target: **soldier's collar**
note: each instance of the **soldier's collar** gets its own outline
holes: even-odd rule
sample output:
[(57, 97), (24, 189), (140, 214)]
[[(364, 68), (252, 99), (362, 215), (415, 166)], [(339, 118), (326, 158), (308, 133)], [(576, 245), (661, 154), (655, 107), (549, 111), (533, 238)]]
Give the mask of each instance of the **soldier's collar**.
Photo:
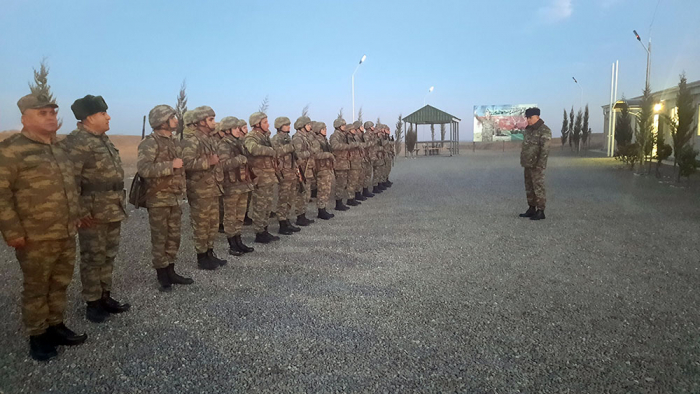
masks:
[(32, 141), (43, 144), (48, 145), (52, 145), (57, 141), (55, 132), (53, 135), (47, 137), (38, 135), (37, 133), (33, 133), (25, 129), (21, 129), (21, 134)]

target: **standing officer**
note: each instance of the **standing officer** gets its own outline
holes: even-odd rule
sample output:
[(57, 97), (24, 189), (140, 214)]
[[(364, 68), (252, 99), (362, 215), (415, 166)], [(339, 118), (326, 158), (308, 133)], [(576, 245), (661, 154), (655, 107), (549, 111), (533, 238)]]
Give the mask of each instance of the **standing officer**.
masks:
[(31, 94), (21, 98), (17, 104), (22, 114), (23, 131), (0, 142), (0, 230), (6, 243), (13, 248), (23, 274), (22, 310), (24, 325), (29, 335), (30, 355), (33, 359), (42, 361), (57, 356), (56, 345), (77, 345), (86, 341), (87, 335), (77, 335), (63, 324), (66, 304), (66, 290), (72, 279), (76, 251), (75, 246), (76, 223), (79, 217), (79, 204), (72, 163), (64, 151), (57, 145), (56, 134), (58, 127), (56, 104), (48, 95)]
[(522, 217), (528, 217), (532, 220), (542, 220), (546, 218), (544, 212), (546, 204), (545, 175), (551, 139), (551, 130), (540, 117), (540, 108), (530, 108), (526, 110), (527, 125), (524, 135), (521, 154), (521, 165), (524, 169), (525, 188), (529, 207), (527, 211), (519, 216)]
[(223, 173), (218, 165), (219, 159), (217, 152), (216, 140), (211, 136), (216, 127), (214, 110), (207, 106), (196, 107), (188, 117), (190, 123), (184, 132), (184, 138), (181, 142), (182, 150), (182, 156), (186, 174), (186, 189), (188, 201), (190, 205), (190, 214), (198, 265), (199, 269), (212, 270), (227, 263), (225, 259), (218, 258), (213, 249), (219, 221), (219, 197), (222, 193), (221, 186), (223, 179)]
[(330, 145), (326, 139), (326, 126), (324, 122), (314, 122), (310, 142), (310, 147), (312, 152), (316, 170), (315, 175), (317, 188), (316, 201), (318, 212), (317, 217), (324, 220), (328, 220), (334, 217), (334, 214), (330, 213), (326, 210), (330, 199), (332, 184), (335, 179), (333, 172), (335, 158), (331, 150)]
[(389, 180), (389, 176), (392, 169), (395, 155), (395, 146), (393, 137), (391, 137), (391, 133), (390, 129), (388, 125), (384, 125), (384, 130), (386, 134), (387, 148), (387, 154), (386, 158), (387, 162), (385, 163), (386, 167), (386, 174), (385, 187), (390, 187), (394, 184)]
[(274, 186), (279, 183), (277, 176), (276, 154), (269, 137), (269, 123), (267, 115), (261, 112), (256, 112), (250, 116), (249, 123), (253, 129), (245, 138), (244, 143), (254, 179), (255, 188), (252, 194), (251, 207), (251, 214), (256, 235), (255, 242), (264, 244), (281, 239), (269, 233), (267, 228), (273, 201)]
[(349, 198), (346, 205), (353, 206), (357, 206), (362, 203), (356, 199), (359, 197), (358, 192), (361, 185), (362, 171), (362, 158), (361, 145), (356, 136), (358, 131), (356, 123), (346, 125), (346, 129), (348, 132), (348, 142), (351, 147), (349, 151), (350, 168), (348, 178), (348, 192)]
[[(374, 194), (368, 191), (372, 184), (372, 174), (371, 145), (371, 133), (364, 125), (360, 124), (359, 127), (360, 132), (359, 135), (362, 141), (363, 161), (363, 174), (361, 195), (366, 199), (374, 197)], [(366, 124), (372, 122), (364, 122)]]
[(296, 157), (299, 170), (304, 176), (307, 182), (304, 188), (299, 188), (295, 194), (296, 198), (297, 219), (296, 224), (300, 226), (307, 226), (315, 222), (314, 220), (306, 218), (306, 213), (311, 193), (311, 188), (314, 181), (314, 162), (310, 146), (311, 132), (311, 120), (306, 116), (301, 116), (296, 120), (294, 125), (296, 131), (292, 139), (295, 149), (294, 153)]
[(350, 208), (341, 201), (345, 198), (349, 198), (348, 182), (350, 167), (350, 162), (349, 158), (350, 150), (354, 148), (348, 141), (348, 133), (345, 131), (347, 126), (345, 120), (341, 118), (337, 118), (333, 124), (335, 130), (329, 140), (331, 150), (335, 157), (335, 173), (336, 181), (335, 192), (336, 204), (335, 209), (341, 211), (345, 211)]
[(279, 117), (275, 119), (274, 126), (277, 132), (271, 139), (272, 146), (275, 150), (282, 177), (279, 183), (278, 192), (278, 207), (276, 211), (279, 222), (279, 234), (290, 235), (301, 230), (300, 228), (293, 225), (289, 222), (289, 217), (293, 215), (294, 201), (298, 193), (297, 189), (299, 185), (297, 177), (297, 164), (294, 157), (295, 146), (292, 143), (292, 138), (289, 136), (291, 123), (290, 119), (286, 117)]
[(175, 272), (175, 262), (181, 239), (181, 210), (180, 203), (185, 192), (185, 174), (179, 145), (173, 135), (173, 131), (177, 129), (178, 121), (175, 110), (167, 105), (158, 105), (149, 112), (149, 123), (154, 131), (138, 145), (137, 173), (145, 180), (146, 196), (145, 206), (148, 210), (152, 250), (152, 264), (162, 291), (170, 291), (173, 284), (191, 284), (195, 282), (190, 278), (183, 277)]
[(382, 142), (377, 129), (380, 125), (375, 126), (373, 122), (369, 121), (364, 124), (366, 132), (365, 137), (368, 141), (370, 146), (369, 150), (373, 176), (372, 179), (372, 193), (377, 194), (382, 192), (383, 190), (379, 188), (379, 184), (382, 172), (383, 172), (384, 161), (382, 148), (381, 144)]
[(109, 129), (110, 116), (106, 113), (108, 106), (101, 96), (86, 95), (72, 104), (71, 108), (78, 122), (77, 128), (66, 138), (65, 147), (69, 156), (73, 162), (76, 182), (80, 196), (81, 222), (79, 230), (80, 258), (80, 268), (83, 298), (87, 302), (86, 315), (87, 319), (96, 323), (102, 323), (109, 315), (129, 311), (130, 304), (122, 304), (111, 298), (112, 277), (114, 263), (119, 247), (121, 223), (127, 216), (125, 208), (124, 173), (119, 153), (106, 134)]

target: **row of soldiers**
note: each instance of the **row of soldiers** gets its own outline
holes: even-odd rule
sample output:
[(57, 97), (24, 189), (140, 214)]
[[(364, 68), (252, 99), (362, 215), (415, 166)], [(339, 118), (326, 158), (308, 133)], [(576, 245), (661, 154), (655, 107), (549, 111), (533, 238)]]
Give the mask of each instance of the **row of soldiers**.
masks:
[[(149, 112), (149, 122), (154, 131), (139, 144), (136, 182), (143, 186), (143, 194), (138, 194), (135, 204), (147, 207), (150, 222), (153, 263), (161, 291), (170, 290), (173, 284), (192, 284), (193, 280), (175, 273), (175, 262), (180, 243), (181, 204), (185, 195), (188, 201), (199, 268), (211, 270), (227, 263), (213, 252), (220, 217), (219, 204), (223, 205), (223, 224), (231, 255), (239, 256), (254, 250), (242, 242), (241, 233), (246, 210), (250, 210), (258, 243), (267, 243), (280, 239), (268, 232), (268, 222), (272, 209), (274, 188), (279, 188), (277, 213), (281, 235), (300, 231), (289, 220), (296, 214), (296, 224), (303, 227), (314, 222), (305, 215), (314, 188), (319, 218), (327, 220), (334, 216), (327, 211), (332, 186), (335, 182), (335, 209), (342, 212), (392, 185), (388, 178), (393, 157), (393, 148), (386, 125), (336, 120), (330, 142), (326, 138), (326, 124), (301, 117), (295, 123), (296, 135), (289, 137), (291, 122), (286, 118), (279, 118), (273, 123), (279, 134), (270, 139), (268, 116), (258, 111), (249, 117), (250, 134), (245, 121), (228, 116), (216, 124), (214, 111), (206, 106), (184, 113), (185, 132), (182, 142), (172, 135), (180, 123), (172, 106), (158, 105)], [(80, 345), (87, 339), (87, 334), (77, 334), (64, 324), (63, 317), (66, 305), (66, 290), (72, 279), (76, 253), (75, 237), (77, 232), (80, 251), (80, 274), (87, 319), (96, 323), (104, 322), (111, 315), (128, 311), (131, 305), (112, 299), (112, 272), (120, 241), (121, 222), (127, 217), (124, 172), (119, 152), (105, 133), (109, 130), (108, 106), (102, 97), (89, 95), (75, 101), (70, 108), (78, 121), (76, 130), (61, 142), (56, 138), (58, 105), (49, 94), (33, 93), (21, 98), (17, 103), (22, 115), (23, 131), (0, 143), (0, 230), (6, 243), (14, 249), (23, 274), (22, 314), (29, 337), (30, 356), (37, 360), (47, 360), (57, 355), (56, 346)]]

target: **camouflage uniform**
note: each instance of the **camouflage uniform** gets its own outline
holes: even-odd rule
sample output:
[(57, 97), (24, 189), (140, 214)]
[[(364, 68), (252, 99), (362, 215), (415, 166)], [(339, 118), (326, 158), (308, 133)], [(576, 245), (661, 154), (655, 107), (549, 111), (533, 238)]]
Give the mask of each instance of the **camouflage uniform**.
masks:
[(359, 131), (354, 123), (353, 125), (348, 125), (349, 130), (356, 130), (355, 133), (348, 133), (348, 141), (351, 146), (349, 153), (350, 167), (348, 183), (348, 192), (353, 203), (355, 200), (356, 193), (361, 190), (361, 187), (363, 179), (363, 167), (362, 146), (363, 142), (360, 140)]
[[(391, 184), (389, 178), (393, 165), (395, 154), (395, 144), (390, 135), (387, 133), (387, 159), (388, 163), (385, 162), (386, 170), (386, 177), (385, 182)], [(389, 132), (388, 126), (385, 130)]]
[[(335, 199), (338, 201), (349, 197), (348, 181), (350, 169), (350, 150), (355, 147), (349, 141), (349, 133), (340, 129), (341, 128), (337, 127), (329, 139), (329, 143), (331, 147), (332, 152), (335, 157), (335, 170), (336, 182)], [(337, 119), (334, 125), (336, 125)], [(342, 123), (345, 124), (344, 120)]]
[(382, 141), (380, 136), (376, 130), (374, 132), (370, 132), (365, 135), (365, 138), (371, 148), (369, 149), (371, 162), (373, 169), (373, 175), (372, 182), (373, 192), (382, 192), (377, 188), (382, 176), (384, 169), (384, 153), (382, 147)]
[(372, 185), (372, 174), (373, 166), (371, 158), (371, 138), (370, 136), (371, 132), (366, 130), (366, 131), (360, 134), (360, 138), (362, 141), (363, 159), (363, 174), (362, 189), (369, 189)]
[(74, 171), (80, 196), (81, 217), (91, 217), (95, 222), (89, 227), (83, 227), (78, 230), (79, 234), (81, 262), (80, 267), (83, 297), (88, 303), (102, 298), (104, 292), (111, 292), (113, 267), (119, 246), (121, 223), (127, 216), (125, 208), (124, 173), (119, 153), (106, 134), (95, 134), (80, 126), (66, 138), (65, 144), (67, 152), (74, 164)]
[(274, 186), (279, 183), (276, 174), (275, 151), (266, 132), (261, 129), (256, 127), (244, 138), (244, 145), (247, 151), (255, 186), (252, 196), (251, 207), (253, 224), (255, 233), (258, 234), (265, 232), (268, 225), (269, 217), (272, 208), (273, 200)]
[(278, 162), (278, 166), (283, 178), (279, 181), (278, 194), (278, 200), (276, 213), (279, 221), (284, 221), (289, 219), (289, 217), (294, 215), (294, 206), (298, 190), (298, 185), (297, 170), (294, 155), (295, 147), (292, 143), (292, 139), (288, 132), (279, 131), (271, 138), (271, 146), (275, 149)]
[(25, 328), (30, 336), (42, 335), (48, 327), (62, 323), (66, 302), (66, 290), (72, 279), (76, 252), (75, 247), (76, 224), (79, 217), (79, 203), (72, 163), (66, 154), (56, 143), (55, 139), (47, 144), (24, 130), (0, 142), (0, 230), (6, 242), (24, 237), (27, 245), (15, 252), (23, 274), (22, 311)]
[(524, 137), (521, 154), (521, 165), (524, 169), (525, 186), (528, 203), (529, 206), (544, 211), (546, 205), (545, 174), (551, 138), (551, 130), (547, 127), (541, 119), (532, 126), (528, 126), (524, 132)]
[(315, 164), (316, 171), (315, 175), (317, 187), (317, 209), (326, 209), (330, 200), (332, 185), (335, 179), (333, 171), (335, 158), (331, 150), (331, 146), (324, 136), (319, 132), (326, 127), (324, 122), (318, 122), (314, 127), (312, 136), (309, 140), (311, 150)]
[(303, 189), (299, 188), (295, 194), (295, 202), (298, 218), (297, 224), (303, 225), (308, 220), (303, 220), (302, 217), (305, 218), (307, 207), (311, 197), (311, 187), (315, 180), (314, 174), (315, 166), (310, 144), (313, 137), (312, 132), (306, 131), (305, 128), (311, 121), (308, 117), (302, 116), (294, 124), (296, 132), (292, 138), (292, 142), (295, 148), (295, 153), (298, 160), (297, 164), (305, 176), (307, 183)]
[(221, 165), (224, 172), (224, 206), (225, 210), (224, 225), (224, 229), (227, 237), (231, 237), (240, 236), (242, 231), (243, 223), (249, 195), (254, 188), (251, 178), (242, 138), (238, 138), (232, 135), (228, 135), (222, 139), (218, 149)]

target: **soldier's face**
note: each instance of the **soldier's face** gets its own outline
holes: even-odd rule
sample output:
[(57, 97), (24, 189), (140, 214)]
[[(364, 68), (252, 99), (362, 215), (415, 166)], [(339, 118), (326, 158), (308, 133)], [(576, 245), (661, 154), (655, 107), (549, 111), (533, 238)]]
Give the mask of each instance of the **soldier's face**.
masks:
[(205, 124), (207, 128), (209, 128), (210, 131), (214, 131), (216, 127), (215, 117), (211, 116), (210, 116), (205, 119)]
[(104, 133), (110, 129), (109, 123), (111, 118), (106, 112), (101, 112), (88, 116), (83, 122), (87, 128), (96, 133)]
[(168, 120), (168, 124), (171, 131), (177, 129), (179, 122), (179, 120), (176, 115), (174, 115)]
[(534, 115), (527, 118), (527, 124), (530, 126), (534, 125), (540, 118), (539, 116), (535, 115)]
[(307, 132), (311, 131), (312, 127), (310, 123), (308, 125), (307, 123), (304, 127), (304, 130)]
[(244, 136), (245, 135), (248, 133), (248, 127), (247, 125), (243, 125), (240, 129)]
[(244, 134), (240, 128), (233, 128), (231, 131), (231, 133), (234, 137), (239, 138), (243, 137), (244, 135)]
[(46, 108), (32, 109), (27, 109), (22, 116), (21, 119), (23, 125), (28, 131), (46, 134), (52, 134), (56, 132), (58, 128), (57, 112), (55, 108), (45, 107)]
[(365, 130), (363, 126), (360, 126), (359, 130), (360, 132), (364, 132)]
[(269, 122), (267, 118), (264, 118), (260, 123), (260, 127), (263, 131), (268, 132), (269, 130)]
[(324, 138), (327, 134), (327, 130), (328, 129), (325, 128), (321, 129), (320, 134), (324, 136)]
[(279, 130), (286, 133), (289, 133), (291, 129), (290, 126), (291, 125), (283, 125), (281, 129)]
[(340, 128), (341, 131), (346, 131), (346, 125), (342, 125)]

